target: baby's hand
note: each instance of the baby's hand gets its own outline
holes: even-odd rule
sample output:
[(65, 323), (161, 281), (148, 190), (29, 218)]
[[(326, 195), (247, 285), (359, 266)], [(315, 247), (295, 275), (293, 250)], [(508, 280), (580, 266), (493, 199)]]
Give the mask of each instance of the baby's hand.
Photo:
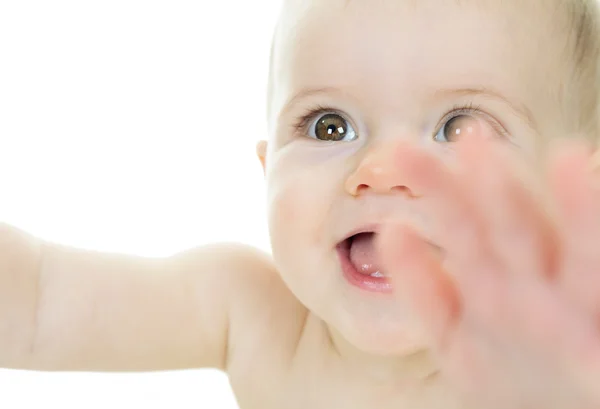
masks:
[[(445, 375), (475, 407), (504, 409), (545, 408), (583, 409), (600, 408), (600, 189), (591, 170), (592, 154), (585, 146), (573, 142), (552, 154), (544, 178), (536, 178), (533, 165), (527, 168), (515, 152), (484, 138), (478, 137), (456, 144), (460, 169), (447, 167), (436, 157), (416, 148), (404, 147), (399, 169), (435, 226), (435, 231), (422, 232), (415, 226), (391, 225), (380, 234), (379, 243), (384, 271), (391, 273), (402, 308), (410, 308), (420, 321)], [(441, 254), (431, 251), (431, 240), (442, 249)]]

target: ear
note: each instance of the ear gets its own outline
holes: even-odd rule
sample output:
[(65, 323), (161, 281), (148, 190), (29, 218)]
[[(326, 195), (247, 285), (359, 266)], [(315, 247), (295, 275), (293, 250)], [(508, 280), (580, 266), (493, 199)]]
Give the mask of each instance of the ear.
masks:
[(261, 163), (263, 170), (263, 174), (266, 174), (266, 160), (267, 146), (268, 144), (266, 140), (262, 140), (258, 142), (256, 149), (256, 153)]

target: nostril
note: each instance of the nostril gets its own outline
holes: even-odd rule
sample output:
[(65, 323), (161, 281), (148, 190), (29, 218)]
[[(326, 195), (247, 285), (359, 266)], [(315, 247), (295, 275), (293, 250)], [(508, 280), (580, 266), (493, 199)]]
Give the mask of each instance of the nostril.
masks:
[(415, 192), (406, 186), (395, 186), (390, 189), (391, 193), (396, 193), (401, 194), (409, 198), (415, 198), (419, 197)]
[(369, 185), (365, 184), (361, 184), (357, 186), (355, 190), (355, 194), (358, 195), (362, 193), (362, 192), (367, 190), (370, 188)]
[(402, 193), (411, 195), (411, 191), (405, 186), (394, 186), (389, 190), (394, 193)]
[[(383, 194), (387, 193), (396, 194), (401, 194), (405, 195), (409, 197), (417, 197), (413, 193), (408, 187), (399, 185), (400, 186), (393, 186), (388, 189), (387, 192), (383, 189), (378, 192)], [(364, 192), (371, 189), (371, 186), (367, 184), (359, 184), (354, 191), (355, 195), (359, 195)]]
[[(411, 189), (405, 186), (399, 185), (393, 186), (387, 189), (372, 189), (376, 192), (380, 194), (400, 194), (410, 198), (415, 198), (417, 197)], [(354, 195), (357, 196), (367, 193), (367, 192), (373, 188), (367, 184), (359, 184), (354, 190)]]

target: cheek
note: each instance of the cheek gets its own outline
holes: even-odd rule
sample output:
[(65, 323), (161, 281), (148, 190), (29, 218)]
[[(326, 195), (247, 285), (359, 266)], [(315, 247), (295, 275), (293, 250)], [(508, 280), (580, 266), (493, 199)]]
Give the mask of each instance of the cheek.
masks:
[(288, 162), (287, 166), (282, 165), (273, 168), (267, 181), (268, 187), (267, 201), (269, 220), (269, 226), (274, 256), (285, 255), (295, 258), (307, 256), (305, 252), (316, 246), (328, 245), (331, 240), (330, 224), (332, 215), (331, 211), (336, 201), (336, 195), (339, 189), (335, 178), (322, 167), (311, 166), (295, 167)]
[(327, 198), (317, 193), (319, 188), (317, 183), (309, 172), (298, 172), (294, 174), (284, 173), (269, 183), (267, 201), (269, 217), (269, 226), (272, 238), (277, 242), (284, 240), (288, 242), (305, 242), (315, 236), (315, 231), (322, 222), (326, 207)]

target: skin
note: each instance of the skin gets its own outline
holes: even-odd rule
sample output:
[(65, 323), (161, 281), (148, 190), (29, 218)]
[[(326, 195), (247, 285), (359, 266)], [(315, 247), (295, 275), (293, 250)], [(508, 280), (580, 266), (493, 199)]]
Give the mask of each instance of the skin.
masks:
[[(10, 227), (3, 227), (0, 266), (0, 366), (48, 370), (129, 371), (211, 367), (227, 371), (241, 408), (436, 408), (501, 407), (592, 408), (600, 402), (593, 393), (600, 360), (582, 359), (582, 344), (595, 358), (597, 342), (589, 328), (596, 308), (594, 286), (579, 279), (600, 263), (591, 251), (572, 251), (600, 239), (600, 226), (591, 223), (598, 200), (587, 164), (592, 162), (588, 150), (572, 148), (546, 161), (551, 139), (570, 133), (550, 84), (561, 84), (561, 70), (538, 70), (540, 66), (561, 67), (564, 59), (558, 52), (538, 47), (543, 39), (552, 45), (557, 24), (514, 7), (476, 7), (449, 1), (385, 2), (331, 0), (286, 2), (277, 37), (270, 111), (270, 137), (256, 148), (266, 176), (273, 258), (246, 247), (232, 244), (208, 246), (160, 260), (86, 252), (42, 242)], [(377, 224), (380, 260), (395, 289), (393, 294), (370, 294), (349, 284), (343, 277), (334, 247), (358, 227)], [(316, 104), (344, 117), (358, 137), (349, 141), (325, 142), (315, 139), (311, 126), (320, 116), (310, 116), (303, 127), (293, 127)], [(557, 242), (568, 256), (561, 266), (561, 291), (547, 291), (546, 259)], [(456, 106), (479, 106), (480, 112), (462, 110), (452, 129), (462, 134), (448, 143), (437, 138)], [(542, 203), (532, 199), (542, 173), (553, 188)], [(550, 220), (540, 214), (550, 202), (560, 215), (578, 214), (577, 220), (560, 217)], [(519, 381), (524, 368), (544, 389)], [(520, 286), (497, 277), (537, 277)], [(566, 304), (579, 297), (584, 286), (589, 293), (583, 306)], [(472, 280), (483, 272), (492, 285)], [(520, 356), (519, 365), (506, 364), (512, 356)], [(543, 353), (533, 356), (527, 352), (540, 346)], [(512, 298), (506, 288), (523, 290)], [(485, 241), (473, 233), (486, 230)], [(560, 400), (549, 391), (561, 389)], [(515, 237), (532, 238), (517, 243)]]
[[(371, 297), (348, 286), (340, 274), (334, 246), (354, 229), (364, 224), (385, 223), (389, 218), (422, 216), (420, 201), (412, 200), (412, 193), (420, 194), (419, 187), (410, 185), (399, 171), (397, 149), (403, 144), (413, 144), (448, 162), (455, 160), (451, 144), (436, 142), (433, 137), (454, 105), (480, 106), (482, 113), (464, 117), (464, 126), (479, 124), (501, 127), (508, 135), (494, 133), (532, 160), (538, 160), (540, 138), (537, 128), (550, 129), (552, 124), (543, 122), (560, 116), (560, 106), (547, 106), (547, 83), (559, 84), (559, 77), (549, 79), (539, 75), (536, 64), (555, 66), (558, 54), (537, 52), (535, 32), (547, 38), (551, 32), (524, 23), (529, 17), (516, 15), (512, 7), (501, 9), (458, 6), (452, 2), (428, 2), (418, 7), (402, 2), (383, 3), (375, 9), (362, 2), (331, 1), (311, 7), (291, 4), (280, 27), (294, 27), (293, 33), (281, 29), (274, 65), (274, 87), (271, 122), (273, 134), (267, 149), (266, 174), (269, 191), (270, 228), (275, 263), (284, 280), (301, 302), (328, 324), (335, 345), (350, 356), (366, 351), (372, 355), (385, 355), (384, 366), (389, 364), (391, 355), (403, 356), (420, 348), (420, 341), (408, 314), (397, 306), (393, 297)], [(326, 143), (307, 137), (308, 129), (292, 130), (297, 118), (316, 105), (332, 107), (346, 117), (359, 136), (354, 142)], [(522, 63), (508, 66), (501, 63), (505, 58)], [(515, 27), (508, 37), (504, 30), (507, 25)], [(335, 30), (327, 21), (335, 15)], [(485, 95), (470, 91), (486, 89)], [(371, 19), (362, 19), (367, 10)], [(515, 50), (515, 40), (522, 46)]]
[[(448, 381), (464, 394), (466, 401), (487, 408), (528, 407), (560, 408), (567, 407), (593, 408), (598, 406), (597, 380), (599, 375), (600, 337), (597, 329), (599, 289), (597, 276), (599, 258), (596, 244), (600, 237), (598, 176), (589, 170), (594, 161), (586, 145), (571, 144), (554, 149), (547, 171), (548, 193), (556, 198), (554, 213), (534, 194), (532, 185), (523, 183), (523, 174), (507, 164), (499, 147), (484, 139), (474, 138), (457, 149), (462, 161), (459, 169), (449, 169), (440, 161), (424, 152), (407, 149), (405, 153), (428, 170), (414, 174), (414, 181), (432, 196), (455, 198), (452, 202), (440, 207), (441, 200), (431, 201), (429, 211), (438, 230), (431, 235), (446, 250), (443, 260), (432, 257), (417, 227), (406, 224), (389, 224), (380, 235), (381, 255), (385, 268), (395, 271), (403, 305), (418, 315), (428, 334), (429, 344)], [(474, 195), (465, 191), (466, 186), (479, 186), (479, 195)], [(459, 229), (461, 234), (447, 235), (444, 231)], [(544, 393), (530, 393), (535, 389)]]

